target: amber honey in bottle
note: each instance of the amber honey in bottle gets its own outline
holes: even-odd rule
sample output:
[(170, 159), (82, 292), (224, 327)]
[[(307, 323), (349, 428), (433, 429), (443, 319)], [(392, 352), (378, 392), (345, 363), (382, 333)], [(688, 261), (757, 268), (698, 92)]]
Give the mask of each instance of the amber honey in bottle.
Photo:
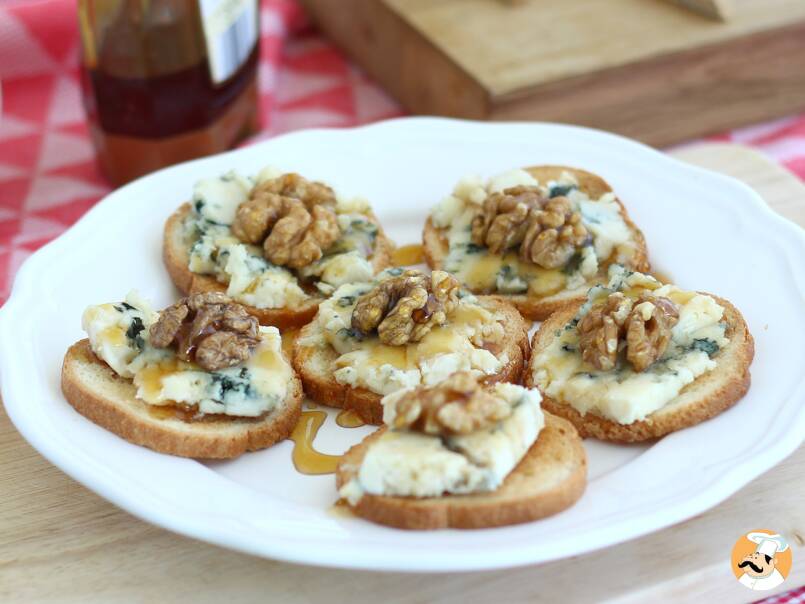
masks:
[(101, 169), (113, 184), (119, 185), (164, 166), (228, 149), (257, 129), (258, 0), (79, 0), (79, 18), (83, 49), (82, 89), (89, 126)]

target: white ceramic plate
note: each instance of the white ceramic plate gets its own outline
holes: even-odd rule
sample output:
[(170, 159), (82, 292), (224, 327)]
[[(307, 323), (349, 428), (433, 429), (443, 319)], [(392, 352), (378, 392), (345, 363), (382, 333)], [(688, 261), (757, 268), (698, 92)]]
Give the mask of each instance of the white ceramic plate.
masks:
[[(0, 352), (3, 398), (12, 421), (33, 446), (69, 475), (127, 511), (164, 528), (256, 555), (320, 565), (371, 569), (433, 571), (488, 569), (548, 561), (615, 544), (685, 520), (718, 503), (792, 452), (805, 436), (805, 314), (802, 307), (805, 296), (805, 236), (800, 228), (774, 214), (752, 190), (735, 180), (686, 165), (627, 139), (582, 128), (543, 124), (487, 124), (413, 117), (350, 130), (312, 130), (291, 134), (239, 150), (162, 170), (110, 194), (65, 234), (33, 255), (19, 271), (11, 298), (2, 310)], [(82, 337), (80, 315), (87, 304), (121, 300), (132, 286), (162, 306), (177, 296), (161, 264), (160, 249), (163, 220), (188, 196), (195, 180), (234, 168), (251, 174), (267, 163), (332, 183), (341, 193), (367, 195), (391, 237), (401, 244), (417, 241), (428, 208), (448, 192), (460, 177), (473, 172), (486, 176), (517, 166), (555, 163), (581, 167), (600, 174), (611, 183), (646, 236), (655, 267), (667, 272), (684, 288), (712, 291), (733, 301), (743, 312), (757, 342), (751, 391), (738, 405), (711, 421), (667, 437), (652, 446), (619, 446), (586, 441), (590, 470), (588, 491), (574, 507), (552, 518), (516, 527), (471, 531), (403, 532), (331, 513), (336, 496), (333, 475), (305, 476), (293, 470), (290, 441), (228, 462), (205, 463), (161, 455), (126, 442), (80, 416), (65, 402), (58, 385), (62, 356), (69, 344)], [(342, 429), (330, 415), (315, 444), (322, 452), (338, 454), (367, 434), (371, 428)]]

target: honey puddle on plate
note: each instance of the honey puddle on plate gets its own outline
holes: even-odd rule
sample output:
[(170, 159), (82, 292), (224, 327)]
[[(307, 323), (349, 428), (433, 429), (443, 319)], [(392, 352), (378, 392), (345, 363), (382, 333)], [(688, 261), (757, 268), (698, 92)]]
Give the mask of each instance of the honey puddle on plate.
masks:
[(346, 428), (353, 428), (365, 425), (365, 422), (358, 416), (356, 412), (350, 409), (344, 409), (339, 412), (336, 418), (337, 425)]
[(327, 416), (326, 412), (319, 410), (303, 410), (299, 420), (290, 437), (294, 444), (292, 459), (295, 467), (300, 473), (314, 475), (334, 473), (340, 456), (321, 453), (313, 448), (313, 442)]
[(328, 508), (327, 513), (333, 516), (340, 517), (354, 517), (354, 515), (351, 508), (345, 499), (339, 498), (333, 505)]
[(397, 248), (393, 251), (391, 259), (392, 264), (396, 267), (416, 265), (424, 262), (424, 256), (422, 244), (409, 244)]

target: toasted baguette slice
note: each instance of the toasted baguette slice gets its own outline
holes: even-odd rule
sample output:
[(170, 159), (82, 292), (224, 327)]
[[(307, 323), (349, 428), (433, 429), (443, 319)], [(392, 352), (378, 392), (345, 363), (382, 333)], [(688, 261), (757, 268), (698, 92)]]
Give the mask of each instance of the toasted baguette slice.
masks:
[[(571, 302), (581, 301), (585, 298), (589, 283), (579, 290), (558, 292), (549, 296), (539, 298), (531, 297), (525, 294), (494, 294), (499, 298), (514, 304), (524, 317), (534, 320), (544, 320), (558, 309)], [(598, 176), (584, 170), (561, 166), (538, 166), (524, 169), (541, 183), (558, 179), (563, 171), (571, 173), (578, 179), (580, 189), (588, 194), (593, 200), (612, 190), (608, 183)], [(423, 233), (423, 247), (427, 264), (433, 269), (442, 269), (444, 260), (448, 252), (448, 243), (445, 229), (436, 228), (429, 217), (426, 222)], [(631, 220), (621, 201), (616, 199), (622, 210), (623, 218), (631, 231), (637, 244), (632, 270), (645, 272), (649, 270), (648, 252), (643, 234)]]
[[(729, 301), (707, 293), (723, 308), (727, 327), (725, 334), (730, 342), (713, 357), (718, 363), (716, 368), (703, 374), (682, 389), (678, 396), (643, 420), (624, 425), (590, 412), (583, 415), (567, 403), (553, 399), (543, 393), (542, 407), (552, 413), (570, 420), (576, 427), (583, 438), (590, 437), (617, 442), (637, 442), (658, 438), (675, 431), (692, 426), (715, 416), (732, 406), (745, 395), (750, 385), (749, 367), (754, 355), (754, 342), (742, 315)], [(555, 332), (565, 326), (576, 314), (580, 304), (572, 304), (554, 314), (542, 324), (534, 335), (532, 360), (556, 338)], [(532, 361), (526, 372), (525, 382), (530, 387), (535, 387)]]
[[(314, 334), (318, 327), (315, 321), (302, 328), (294, 345), (293, 364), (295, 369), (300, 376), (307, 396), (324, 405), (353, 410), (364, 422), (377, 425), (382, 424), (383, 409), (380, 403), (383, 396), (365, 388), (357, 388), (337, 382), (333, 375), (333, 364), (339, 356), (335, 349), (304, 345), (305, 338)], [(502, 381), (519, 383), (528, 358), (529, 346), (527, 331), (529, 327), (514, 307), (507, 303), (484, 296), (479, 296), (478, 300), (487, 300), (485, 307), (493, 312), (503, 314), (506, 318), (504, 323), (505, 333), (504, 341), (499, 344), (499, 350), (491, 351), (497, 355), (504, 352), (508, 353), (509, 360), (496, 375), (490, 377), (490, 381)]]
[[(357, 515), (373, 522), (404, 529), (485, 528), (524, 523), (555, 514), (569, 507), (579, 499), (585, 490), (587, 473), (586, 456), (581, 440), (573, 426), (564, 419), (545, 413), (545, 425), (534, 444), (498, 489), (492, 492), (466, 495), (449, 495), (432, 498), (385, 496), (365, 494), (352, 509)], [(340, 461), (336, 471), (336, 482), (339, 489), (356, 475), (368, 448), (386, 430), (384, 426), (347, 451)]]
[(300, 380), (294, 376), (285, 401), (267, 415), (257, 418), (243, 418), (220, 415), (212, 415), (198, 421), (187, 422), (177, 417), (162, 417), (153, 411), (163, 409), (148, 404), (136, 398), (136, 389), (132, 381), (121, 377), (93, 353), (88, 340), (84, 339), (71, 346), (65, 356), (62, 371), (61, 389), (69, 403), (80, 413), (100, 426), (135, 444), (142, 445), (162, 453), (192, 458), (234, 458), (245, 452), (266, 448), (288, 437), (300, 416), (303, 395)]
[[(165, 225), (163, 240), (163, 259), (168, 272), (175, 286), (185, 295), (214, 291), (226, 292), (227, 286), (217, 281), (214, 276), (197, 274), (188, 269), (189, 253), (183, 234), (183, 225), (185, 218), (192, 209), (190, 203), (185, 203), (169, 217)], [(288, 307), (272, 309), (262, 309), (247, 305), (242, 305), (264, 325), (272, 325), (280, 328), (299, 327), (308, 323), (316, 313), (319, 304), (325, 297), (315, 296), (308, 301), (296, 307)], [(379, 228), (375, 243), (375, 250), (371, 260), (375, 273), (391, 266), (391, 257), (394, 247), (383, 231), (376, 217), (371, 213), (370, 218)]]

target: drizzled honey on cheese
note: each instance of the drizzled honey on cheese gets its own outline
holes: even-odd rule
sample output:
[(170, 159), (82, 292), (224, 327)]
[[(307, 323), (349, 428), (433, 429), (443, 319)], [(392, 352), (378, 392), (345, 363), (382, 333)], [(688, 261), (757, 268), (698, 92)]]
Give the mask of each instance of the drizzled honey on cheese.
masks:
[[(368, 202), (361, 198), (342, 198), (324, 185), (305, 181), (298, 189), (317, 187), (326, 190), (331, 197), (334, 226), (338, 232), (334, 241), (328, 238), (319, 258), (302, 266), (280, 264), (269, 259), (277, 259), (280, 251), (294, 251), (302, 244), (303, 236), (288, 242), (279, 242), (288, 250), (272, 250), (275, 254), (268, 254), (257, 242), (244, 240), (235, 234), (244, 230), (235, 229), (239, 206), (254, 201), (255, 191), (281, 180), (304, 181), (297, 175), (284, 173), (272, 167), (266, 167), (252, 179), (231, 171), (219, 177), (200, 180), (194, 185), (191, 209), (184, 221), (184, 243), (187, 247), (189, 260), (188, 267), (191, 272), (212, 276), (227, 287), (227, 294), (238, 302), (262, 309), (298, 307), (311, 299), (328, 295), (343, 283), (371, 280), (375, 272), (371, 262), (379, 230), (371, 214)], [(286, 205), (302, 206), (290, 193), (284, 192)], [(280, 216), (285, 226), (297, 216), (285, 207), (289, 214)], [(300, 220), (309, 221), (308, 217), (302, 216)], [(316, 224), (315, 216), (310, 224)]]
[(544, 425), (544, 416), (540, 406), (541, 397), (536, 389), (530, 390), (514, 384), (500, 383), (493, 386), (479, 386), (476, 379), (465, 373), (458, 373), (436, 386), (400, 391), (383, 398), (385, 431), (370, 444), (354, 477), (340, 488), (340, 495), (354, 506), (364, 495), (408, 496), (420, 498), (493, 491), (499, 487), (536, 440)]
[(181, 360), (173, 349), (155, 347), (151, 341), (150, 330), (160, 316), (149, 304), (135, 293), (130, 293), (124, 302), (91, 306), (83, 313), (82, 326), (88, 335), (92, 351), (121, 377), (132, 380), (139, 400), (158, 408), (179, 407), (193, 412), (186, 415), (190, 418), (200, 418), (207, 414), (218, 414), (242, 417), (259, 417), (271, 411), (285, 399), (292, 374), (291, 367), (282, 354), (282, 342), (278, 330), (273, 327), (258, 327), (258, 341), (248, 359), (232, 366), (210, 371), (203, 370), (196, 362)]
[(496, 374), (509, 360), (506, 353), (498, 349), (504, 337), (503, 321), (488, 304), (466, 292), (456, 294), (455, 306), (446, 314), (444, 322), (435, 325), (417, 341), (396, 345), (384, 343), (377, 332), (364, 333), (354, 327), (353, 315), (360, 298), (388, 279), (399, 278), (404, 272), (402, 268), (384, 270), (373, 282), (341, 285), (329, 299), (320, 304), (315, 320), (318, 328), (301, 343), (305, 345), (331, 348), (337, 355), (333, 363), (335, 380), (339, 383), (368, 390), (383, 395), (422, 384), (435, 384), (456, 371), (469, 371), (481, 376)]
[(441, 268), (456, 275), (472, 292), (526, 295), (533, 298), (543, 298), (565, 291), (580, 291), (602, 277), (610, 263), (629, 264), (639, 245), (623, 216), (622, 209), (611, 192), (594, 199), (581, 189), (575, 176), (565, 170), (556, 181), (540, 183), (526, 170), (513, 170), (494, 177), (485, 183), (476, 177), (465, 178), (458, 183), (453, 192), (433, 208), (430, 217), (433, 226), (441, 231), (449, 247)]
[[(644, 419), (673, 400), (685, 386), (717, 366), (719, 352), (729, 341), (726, 335), (727, 325), (723, 319), (724, 309), (711, 296), (681, 289), (671, 284), (664, 285), (649, 275), (629, 271), (619, 265), (612, 265), (609, 271), (609, 283), (605, 286), (595, 286), (589, 290), (586, 302), (571, 321), (560, 330), (550, 344), (532, 360), (532, 379), (548, 397), (570, 405), (582, 414), (592, 413), (625, 425)], [(642, 343), (638, 337), (630, 339), (615, 337), (616, 324), (625, 325), (630, 312), (635, 322), (652, 321), (652, 314), (660, 311), (664, 304), (672, 320), (667, 322), (667, 337), (657, 336)], [(611, 361), (601, 359), (591, 351), (589, 342), (585, 342), (585, 319), (592, 312), (600, 312), (602, 303), (612, 305), (609, 322), (614, 333), (610, 339), (599, 342), (601, 354), (611, 354)], [(648, 353), (652, 344), (662, 348), (647, 359), (640, 356)], [(637, 330), (637, 336), (650, 337), (643, 334)]]

